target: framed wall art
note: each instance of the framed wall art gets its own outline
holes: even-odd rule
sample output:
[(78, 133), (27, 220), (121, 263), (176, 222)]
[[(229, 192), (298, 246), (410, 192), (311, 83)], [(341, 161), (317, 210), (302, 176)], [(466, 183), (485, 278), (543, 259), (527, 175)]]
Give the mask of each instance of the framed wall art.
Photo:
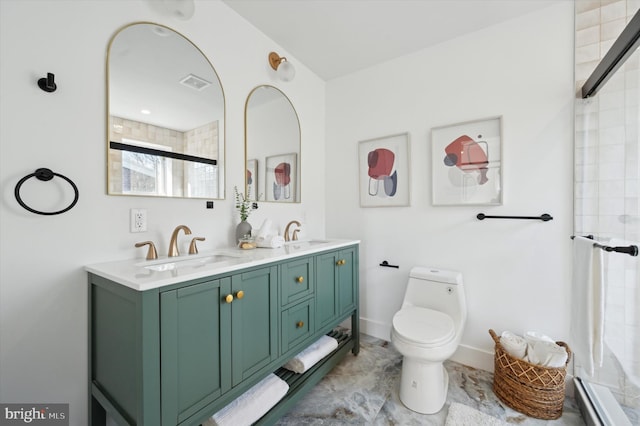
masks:
[(265, 197), (266, 201), (290, 202), (296, 202), (297, 174), (297, 153), (290, 153), (272, 156), (266, 158), (265, 181)]
[(432, 200), (434, 205), (501, 205), (503, 201), (502, 166), (502, 118), (501, 116), (433, 128), (431, 133), (432, 137)]
[(380, 207), (409, 206), (410, 202), (409, 139), (409, 133), (403, 133), (359, 142), (358, 148), (360, 207)]
[(254, 200), (259, 201), (258, 182), (258, 160), (254, 159), (249, 159), (251, 160), (247, 160), (246, 172), (246, 176), (247, 196), (250, 196)]

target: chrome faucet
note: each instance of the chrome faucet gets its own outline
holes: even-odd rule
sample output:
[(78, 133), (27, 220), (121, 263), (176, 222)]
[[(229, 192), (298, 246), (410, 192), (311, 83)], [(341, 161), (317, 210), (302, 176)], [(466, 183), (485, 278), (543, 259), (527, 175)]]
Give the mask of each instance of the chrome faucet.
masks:
[(177, 238), (180, 230), (184, 231), (185, 235), (191, 235), (191, 230), (185, 225), (178, 225), (174, 230), (171, 236), (169, 248), (168, 256), (171, 257), (179, 256), (178, 244), (177, 243)]
[(301, 225), (301, 223), (295, 220), (292, 220), (294, 221), (289, 222), (285, 228), (284, 233), (284, 237), (285, 241), (289, 241), (293, 240), (294, 241), (298, 240), (298, 236), (297, 235), (300, 230), (301, 229), (297, 229), (293, 230), (293, 234), (291, 238), (290, 238), (289, 234), (289, 230), (290, 226), (296, 224), (299, 228)]

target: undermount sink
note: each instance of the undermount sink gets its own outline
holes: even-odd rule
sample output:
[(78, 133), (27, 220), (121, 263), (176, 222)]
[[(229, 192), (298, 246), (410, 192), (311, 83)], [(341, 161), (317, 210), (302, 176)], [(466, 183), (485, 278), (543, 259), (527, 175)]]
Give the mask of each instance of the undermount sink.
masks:
[(285, 242), (285, 245), (291, 245), (308, 246), (322, 244), (328, 243), (330, 241), (324, 240), (293, 240), (295, 241), (291, 241)]
[(173, 259), (167, 259), (161, 262), (148, 263), (141, 263), (137, 265), (153, 271), (168, 271), (184, 267), (195, 267), (232, 260), (240, 257), (239, 255), (224, 253), (214, 254), (192, 258), (188, 257)]
[(299, 241), (288, 241), (284, 243), (284, 247), (287, 252), (293, 252), (303, 250), (308, 250), (314, 247), (319, 245), (328, 243), (330, 241), (322, 240), (301, 240)]

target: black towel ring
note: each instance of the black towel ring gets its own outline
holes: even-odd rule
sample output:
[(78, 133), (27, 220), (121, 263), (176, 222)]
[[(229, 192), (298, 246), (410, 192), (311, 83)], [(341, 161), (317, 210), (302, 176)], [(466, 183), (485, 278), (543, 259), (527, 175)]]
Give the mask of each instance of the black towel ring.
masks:
[[(32, 213), (43, 215), (55, 215), (63, 213), (74, 207), (79, 198), (79, 192), (77, 187), (74, 182), (65, 176), (54, 172), (47, 168), (38, 168), (35, 172), (24, 177), (17, 183), (14, 191), (16, 199), (21, 206)], [(25, 181), (34, 176), (41, 181), (49, 181), (55, 176), (59, 177), (67, 181), (71, 185), (74, 190), (75, 194), (73, 202), (68, 206), (61, 210), (53, 212), (42, 212), (34, 209), (26, 205), (20, 196), (20, 188)]]

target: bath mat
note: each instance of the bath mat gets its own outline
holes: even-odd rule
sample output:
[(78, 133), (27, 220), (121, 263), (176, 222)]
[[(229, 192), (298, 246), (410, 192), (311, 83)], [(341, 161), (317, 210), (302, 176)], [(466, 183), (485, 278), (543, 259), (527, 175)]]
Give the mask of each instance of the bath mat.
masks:
[(446, 420), (445, 426), (467, 426), (471, 425), (494, 426), (503, 426), (506, 424), (496, 418), (481, 412), (473, 408), (453, 401), (450, 406)]

